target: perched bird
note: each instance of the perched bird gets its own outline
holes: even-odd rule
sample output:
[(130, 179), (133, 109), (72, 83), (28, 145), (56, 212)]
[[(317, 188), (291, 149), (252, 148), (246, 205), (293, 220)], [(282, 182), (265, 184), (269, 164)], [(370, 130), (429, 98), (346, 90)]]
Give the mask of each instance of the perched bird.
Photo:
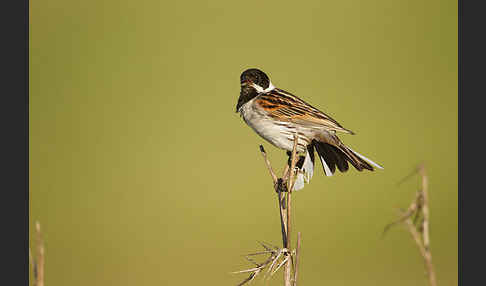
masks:
[(326, 176), (332, 176), (337, 168), (341, 172), (345, 172), (349, 169), (348, 162), (359, 171), (366, 170), (372, 171), (376, 168), (383, 169), (381, 166), (343, 144), (336, 134), (338, 132), (353, 134), (353, 132), (343, 127), (334, 119), (292, 94), (273, 85), (267, 75), (259, 69), (252, 68), (244, 71), (240, 77), (241, 89), (236, 108), (244, 120), (256, 133), (275, 146), (284, 150), (289, 154), (293, 147), (295, 133), (298, 137), (297, 153), (299, 154), (299, 159), (296, 165), (298, 169), (294, 190), (298, 190), (304, 188), (304, 179), (307, 183), (313, 177), (315, 156), (314, 150), (316, 150), (323, 167)]

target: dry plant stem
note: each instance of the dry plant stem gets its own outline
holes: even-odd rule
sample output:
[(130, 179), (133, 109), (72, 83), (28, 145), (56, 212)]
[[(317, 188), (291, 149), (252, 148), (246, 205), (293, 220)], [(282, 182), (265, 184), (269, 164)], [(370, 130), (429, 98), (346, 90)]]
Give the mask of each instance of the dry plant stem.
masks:
[(425, 261), (429, 283), (431, 286), (435, 286), (437, 285), (435, 275), (431, 261), (427, 258), (430, 257), (430, 252), (426, 249), (422, 243), (421, 237), (411, 219), (412, 218), (407, 218), (405, 222), (411, 235), (415, 242), (421, 254)]
[[(284, 268), (284, 286), (290, 286), (295, 285), (297, 277), (297, 258), (293, 256), (298, 255), (299, 250), (293, 251), (291, 249), (290, 237), (291, 233), (291, 197), (292, 191), (295, 181), (295, 173), (297, 146), (298, 137), (294, 134), (294, 142), (291, 154), (290, 166), (286, 164), (282, 177), (278, 178), (272, 168), (265, 151), (262, 145), (260, 145), (260, 150), (273, 181), (274, 189), (278, 195), (279, 210), (282, 235), (282, 249), (275, 246), (268, 246), (260, 242), (266, 251), (250, 254), (246, 256), (247, 260), (257, 266), (246, 270), (234, 272), (232, 273), (240, 273), (251, 272), (250, 276), (238, 285), (245, 284), (253, 280), (259, 274), (265, 270), (264, 279), (268, 275), (272, 276), (275, 273), (282, 267)], [(262, 254), (271, 254), (269, 258), (263, 263), (258, 263), (248, 256), (259, 255)], [(292, 269), (294, 258), (296, 261), (293, 278), (292, 275)], [(298, 233), (298, 238), (297, 247), (300, 249), (300, 233)]]
[(428, 277), (429, 277), (429, 282), (431, 286), (436, 286), (436, 280), (435, 273), (432, 262), (432, 257), (430, 249), (429, 228), (429, 217), (428, 194), (428, 178), (426, 174), (425, 169), (423, 165), (418, 168), (422, 178), (422, 193), (423, 205), (422, 210), (424, 222), (423, 223), (423, 247), (425, 251), (423, 255), (426, 264)]
[(388, 230), (393, 226), (399, 223), (405, 222), (407, 218), (411, 217), (418, 208), (418, 203), (421, 197), (421, 193), (419, 192), (416, 193), (416, 197), (415, 199), (408, 208), (403, 214), (401, 214), (400, 218), (384, 227), (383, 235), (385, 235)]
[(37, 253), (36, 258), (32, 259), (34, 270), (34, 277), (33, 282), (34, 286), (44, 286), (44, 249), (43, 242), (41, 236), (40, 230), (40, 226), (39, 222), (36, 222), (36, 247)]
[(267, 156), (265, 151), (262, 145), (260, 145), (260, 150), (264, 159), (271, 176), (275, 187), (275, 184), (277, 184), (277, 180), (278, 180), (276, 175), (273, 170)]
[[(432, 257), (430, 249), (429, 226), (430, 220), (429, 213), (428, 190), (428, 178), (426, 174), (424, 166), (421, 164), (413, 174), (418, 172), (421, 176), (421, 189), (417, 191), (415, 200), (412, 202), (407, 210), (403, 212), (399, 219), (386, 226), (384, 232), (385, 232), (392, 226), (398, 223), (405, 223), (407, 228), (418, 248), (420, 253), (424, 260), (427, 274), (430, 286), (437, 286), (437, 283), (434, 268), (432, 262)], [(417, 226), (415, 222), (416, 222), (421, 213), (422, 217), (422, 220)], [(415, 219), (412, 220), (413, 215), (415, 215)]]
[[(275, 191), (278, 193), (278, 200), (279, 212), (281, 223), (281, 229), (282, 235), (283, 247), (286, 248), (287, 242), (287, 221), (286, 214), (283, 209), (282, 204), (284, 197), (281, 193), (279, 182), (279, 180), (275, 174), (268, 159), (266, 152), (263, 147), (264, 146), (260, 145), (260, 150), (265, 161), (267, 168), (269, 171), (273, 181)], [(287, 172), (287, 167), (284, 172), (284, 177)]]
[(293, 286), (297, 286), (298, 276), (298, 267), (299, 259), (301, 244), (301, 232), (298, 232), (297, 245), (295, 257), (295, 265), (293, 282)]
[[(287, 197), (287, 209), (286, 207), (287, 213), (286, 217), (287, 219), (287, 232), (286, 230), (287, 236), (286, 247), (290, 252), (291, 246), (291, 197), (293, 188), (295, 173), (296, 156), (296, 152), (298, 140), (298, 136), (294, 133), (294, 138), (293, 149), (291, 155), (291, 163), (289, 172), (289, 176), (287, 186), (288, 186)], [(291, 286), (291, 273), (292, 257), (290, 253), (291, 258), (286, 263), (284, 269), (284, 278), (285, 286)]]
[(283, 248), (286, 248), (287, 244), (287, 236), (288, 238), (287, 231), (287, 213), (284, 211), (283, 206), (283, 201), (284, 197), (280, 191), (278, 191), (279, 212), (280, 216), (281, 224), (282, 238)]
[(410, 218), (407, 218), (405, 221), (406, 224), (410, 233), (416, 244), (422, 256), (425, 258), (426, 254), (426, 252), (421, 240), (420, 234), (418, 232), (415, 226)]
[(291, 160), (290, 171), (287, 186), (288, 186), (287, 199), (287, 244), (285, 247), (289, 249), (290, 249), (291, 242), (290, 244), (291, 224), (291, 196), (293, 188), (295, 173), (296, 155), (296, 151), (298, 138), (296, 134), (294, 134), (294, 140), (293, 149), (291, 155)]
[(286, 164), (283, 174), (283, 176), (282, 177), (284, 181), (287, 180), (287, 179), (289, 175), (289, 166), (290, 165)]

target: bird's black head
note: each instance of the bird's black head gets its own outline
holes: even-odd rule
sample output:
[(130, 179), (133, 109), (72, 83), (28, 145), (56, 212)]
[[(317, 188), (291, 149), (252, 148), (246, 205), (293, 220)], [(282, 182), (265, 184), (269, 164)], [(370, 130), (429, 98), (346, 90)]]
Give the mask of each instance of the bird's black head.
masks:
[(240, 77), (240, 82), (243, 88), (246, 85), (250, 85), (254, 84), (259, 86), (263, 89), (267, 89), (270, 85), (270, 81), (267, 75), (262, 71), (258, 69), (254, 68), (250, 69), (248, 69), (243, 72)]
[(236, 108), (237, 113), (240, 107), (254, 98), (261, 92), (270, 87), (270, 81), (268, 77), (265, 73), (258, 69), (254, 68), (245, 70), (241, 75), (240, 78), (241, 89)]

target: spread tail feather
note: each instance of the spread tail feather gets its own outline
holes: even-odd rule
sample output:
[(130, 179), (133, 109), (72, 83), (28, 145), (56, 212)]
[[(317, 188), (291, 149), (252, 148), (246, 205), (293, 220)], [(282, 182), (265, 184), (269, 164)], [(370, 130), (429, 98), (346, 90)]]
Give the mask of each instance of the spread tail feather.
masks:
[(383, 167), (341, 143), (337, 146), (314, 140), (307, 147), (307, 151), (305, 156), (300, 156), (296, 164), (297, 172), (293, 190), (297, 191), (304, 188), (305, 183), (309, 183), (313, 175), (314, 171), (315, 158), (314, 149), (317, 153), (324, 170), (326, 176), (333, 176), (337, 168), (341, 172), (346, 172), (349, 168), (348, 162), (359, 171), (366, 169), (374, 172), (373, 166), (379, 169), (384, 169)]
[(380, 165), (374, 162), (368, 158), (362, 155), (348, 147), (345, 147), (349, 150), (355, 154), (363, 160), (364, 160), (368, 162), (372, 165), (379, 169), (383, 169), (385, 168)]
[(315, 145), (317, 152), (319, 156), (325, 172), (326, 176), (331, 176), (335, 173), (336, 167), (342, 172), (345, 172), (349, 169), (348, 162), (359, 171), (366, 169), (374, 172), (373, 166), (380, 169), (383, 169), (383, 167), (341, 143), (337, 146), (322, 142), (319, 142), (314, 140), (313, 143)]

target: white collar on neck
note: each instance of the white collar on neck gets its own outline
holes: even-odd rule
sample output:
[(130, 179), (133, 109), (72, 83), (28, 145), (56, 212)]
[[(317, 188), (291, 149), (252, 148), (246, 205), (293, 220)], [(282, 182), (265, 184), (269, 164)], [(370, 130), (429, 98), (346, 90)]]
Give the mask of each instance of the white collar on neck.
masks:
[(265, 89), (264, 89), (260, 86), (254, 83), (252, 85), (256, 90), (259, 93), (265, 93), (270, 91), (276, 88), (275, 87), (270, 81), (269, 83), (269, 87)]

